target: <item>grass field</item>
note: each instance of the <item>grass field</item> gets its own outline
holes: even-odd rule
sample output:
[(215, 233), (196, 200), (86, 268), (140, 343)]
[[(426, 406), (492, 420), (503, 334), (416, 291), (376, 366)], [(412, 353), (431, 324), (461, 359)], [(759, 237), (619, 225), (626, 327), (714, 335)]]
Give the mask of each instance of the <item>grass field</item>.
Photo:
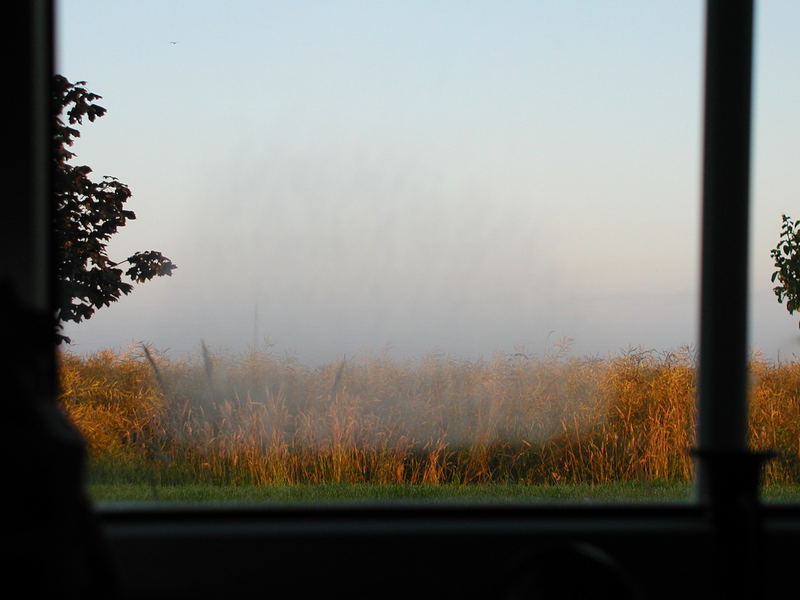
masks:
[[(489, 502), (493, 503), (546, 502), (588, 503), (629, 502), (686, 502), (692, 499), (692, 487), (689, 482), (623, 482), (598, 485), (583, 484), (565, 485), (454, 485), (450, 484), (434, 485), (331, 484), (279, 486), (222, 486), (191, 484), (154, 488), (147, 484), (97, 484), (90, 487), (91, 498), (99, 503), (136, 502), (192, 502), (279, 503), (357, 502), (372, 503), (415, 501), (447, 503), (456, 502)], [(800, 486), (775, 485), (764, 489), (763, 499), (768, 502), (800, 502)]]
[[(89, 357), (61, 355), (61, 406), (87, 439), (90, 455), (89, 481), (96, 500), (245, 500), (416, 498), (574, 499), (677, 500), (691, 497), (692, 462), (689, 453), (694, 437), (695, 368), (691, 352), (654, 353), (635, 350), (607, 358), (576, 358), (560, 354), (540, 358), (505, 354), (486, 361), (465, 361), (437, 354), (403, 364), (378, 355), (310, 369), (289, 358), (262, 353), (216, 357), (204, 350), (197, 356), (178, 361), (140, 348), (121, 354), (105, 352)], [(800, 362), (773, 364), (755, 357), (751, 363), (750, 444), (756, 449), (774, 448), (780, 455), (765, 468), (768, 493), (779, 499), (791, 496), (800, 482)]]
[(506, 485), (496, 484), (480, 485), (425, 485), (322, 484), (316, 485), (268, 486), (217, 486), (192, 484), (154, 488), (146, 484), (99, 484), (91, 487), (92, 498), (99, 502), (142, 501), (214, 502), (225, 501), (250, 503), (255, 502), (354, 502), (416, 501), (437, 502), (468, 501), (513, 502), (540, 502), (567, 501), (572, 502), (603, 501), (684, 501), (691, 498), (691, 485), (683, 482), (647, 482), (643, 483), (624, 482), (593, 486), (588, 484), (562, 485)]

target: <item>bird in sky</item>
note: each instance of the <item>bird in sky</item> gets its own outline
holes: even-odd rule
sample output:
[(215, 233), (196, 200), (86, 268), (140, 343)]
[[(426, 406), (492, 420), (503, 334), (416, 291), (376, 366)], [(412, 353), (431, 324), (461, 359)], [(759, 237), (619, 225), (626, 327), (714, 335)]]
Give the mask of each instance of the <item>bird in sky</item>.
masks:
[(171, 41), (170, 43), (171, 45), (175, 45), (178, 43), (175, 41)]

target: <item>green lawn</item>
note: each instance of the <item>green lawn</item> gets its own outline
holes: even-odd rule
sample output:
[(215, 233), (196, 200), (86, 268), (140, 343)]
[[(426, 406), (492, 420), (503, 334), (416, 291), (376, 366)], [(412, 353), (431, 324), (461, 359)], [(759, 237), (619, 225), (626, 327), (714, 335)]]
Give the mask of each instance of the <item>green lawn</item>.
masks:
[[(275, 486), (221, 486), (197, 484), (161, 486), (157, 488), (141, 483), (92, 484), (89, 489), (91, 497), (99, 504), (122, 502), (190, 502), (279, 503), (416, 501), (435, 502), (518, 502), (522, 501), (541, 502), (676, 502), (689, 501), (692, 496), (691, 484), (680, 482), (649, 481), (645, 482), (624, 482), (594, 486), (586, 484), (570, 485), (391, 485), (343, 484)], [(800, 486), (771, 486), (764, 491), (764, 500), (782, 502), (800, 502)]]
[(580, 502), (641, 501), (682, 501), (691, 498), (691, 486), (685, 483), (665, 482), (626, 482), (606, 485), (392, 485), (344, 484), (273, 486), (258, 487), (250, 486), (178, 485), (154, 487), (147, 484), (92, 484), (89, 491), (93, 499), (101, 503), (139, 501), (178, 502), (237, 502), (241, 503), (336, 502), (412, 501), (439, 502), (463, 501), (504, 502), (532, 501), (539, 502), (565, 501)]

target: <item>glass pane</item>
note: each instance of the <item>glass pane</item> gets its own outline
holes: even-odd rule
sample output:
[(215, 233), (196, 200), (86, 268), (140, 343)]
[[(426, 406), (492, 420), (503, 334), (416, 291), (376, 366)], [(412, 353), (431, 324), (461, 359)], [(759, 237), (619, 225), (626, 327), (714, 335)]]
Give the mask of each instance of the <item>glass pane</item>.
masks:
[[(800, 86), (795, 75), (800, 67), (800, 49), (790, 23), (800, 17), (800, 7), (795, 2), (779, 2), (758, 3), (755, 59), (754, 160), (751, 260), (751, 300), (752, 380), (750, 392), (751, 412), (751, 445), (758, 450), (775, 450), (779, 455), (766, 466), (764, 496), (767, 500), (796, 502), (800, 497), (800, 345), (797, 313), (790, 314), (787, 309), (798, 288), (797, 251), (784, 252), (785, 242), (796, 240), (796, 221), (800, 216), (800, 177), (795, 166), (796, 144), (800, 137), (800, 121), (794, 109), (800, 100)], [(774, 272), (781, 271), (783, 259), (796, 262), (783, 271), (789, 278), (784, 282), (771, 280)], [(787, 294), (779, 304), (775, 287), (786, 287)], [(772, 250), (779, 250), (780, 261), (777, 265)], [(790, 220), (785, 231), (782, 218), (785, 214)]]
[(156, 276), (79, 323), (67, 323), (60, 357), (64, 407), (90, 441), (92, 494), (99, 500), (480, 498), (490, 500), (676, 500), (690, 496), (697, 302), (703, 3), (699, 2), (412, 2), (156, 3), (69, 0), (59, 5), (59, 73), (97, 95), (108, 114), (80, 125), (71, 165), (91, 165), (94, 181), (111, 174), (131, 188), (128, 206), (138, 217), (110, 237), (108, 256), (119, 263), (137, 251), (160, 251), (178, 266), (171, 277)]

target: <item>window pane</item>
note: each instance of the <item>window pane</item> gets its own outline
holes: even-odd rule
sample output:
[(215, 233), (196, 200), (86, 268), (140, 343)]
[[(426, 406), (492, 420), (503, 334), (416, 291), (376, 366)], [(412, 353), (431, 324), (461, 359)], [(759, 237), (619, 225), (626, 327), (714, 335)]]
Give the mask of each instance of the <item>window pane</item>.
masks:
[[(779, 456), (766, 465), (764, 497), (769, 500), (796, 502), (800, 497), (800, 378), (800, 336), (797, 313), (790, 314), (787, 310), (798, 280), (791, 277), (787, 282), (771, 281), (772, 274), (781, 269), (771, 251), (779, 249), (781, 257), (791, 260), (796, 254), (783, 252), (784, 242), (794, 239), (795, 226), (784, 235), (782, 216), (790, 217), (789, 227), (800, 217), (799, 202), (800, 178), (795, 165), (796, 145), (800, 137), (800, 121), (794, 109), (800, 99), (800, 86), (795, 75), (800, 64), (800, 49), (788, 23), (800, 17), (800, 8), (794, 2), (758, 3), (755, 58), (754, 161), (751, 260), (751, 308), (752, 380), (750, 392), (751, 412), (751, 445), (758, 450), (776, 450)], [(785, 286), (789, 294), (780, 305), (773, 288)], [(797, 277), (797, 268), (789, 266), (784, 273)]]
[(131, 188), (130, 208), (138, 216), (112, 237), (108, 255), (116, 262), (143, 250), (159, 250), (178, 266), (172, 277), (157, 277), (64, 331), (73, 341), (62, 349), (63, 404), (90, 441), (92, 491), (98, 499), (246, 499), (433, 498), (659, 500), (684, 499), (690, 494), (697, 300), (703, 3), (699, 2), (418, 2), (154, 3), (69, 0), (59, 10), (59, 73), (100, 95), (108, 114), (81, 126), (72, 164), (92, 166), (94, 179), (111, 174)]

